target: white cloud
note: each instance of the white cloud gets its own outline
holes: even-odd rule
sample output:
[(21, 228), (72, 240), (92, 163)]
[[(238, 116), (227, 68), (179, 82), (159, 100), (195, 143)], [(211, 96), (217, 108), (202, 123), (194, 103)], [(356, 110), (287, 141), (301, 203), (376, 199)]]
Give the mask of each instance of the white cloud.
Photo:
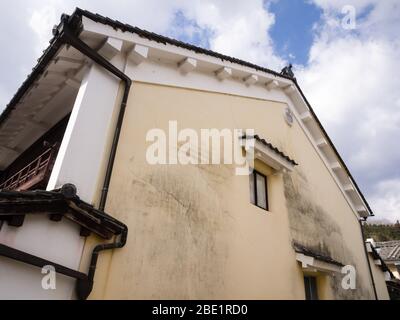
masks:
[[(314, 2), (324, 9), (325, 14), (310, 52), (308, 65), (300, 70), (298, 78), (308, 98), (350, 167), (368, 197), (373, 208), (377, 209), (378, 218), (400, 218), (399, 207), (393, 205), (400, 203), (400, 192), (390, 191), (389, 185), (400, 185), (400, 172), (398, 168), (400, 161), (400, 149), (397, 144), (400, 137), (400, 79), (397, 74), (400, 69), (400, 38), (396, 31), (400, 29), (400, 21), (391, 18), (400, 15), (400, 7), (397, 1), (333, 1), (315, 0)], [(371, 6), (357, 24), (357, 29), (353, 31), (341, 29), (341, 6), (351, 3), (361, 12)]]
[(268, 32), (275, 22), (275, 18), (273, 14), (269, 13), (264, 6), (263, 1), (259, 0), (255, 1), (196, 1), (192, 2), (183, 10), (188, 17), (195, 19), (200, 27), (211, 29), (214, 35), (209, 40), (212, 49), (219, 52), (275, 69), (279, 69), (283, 67), (285, 61), (274, 52), (273, 43)]
[(52, 28), (56, 23), (58, 18), (55, 6), (47, 5), (40, 8), (33, 10), (29, 21), (29, 25), (32, 29), (36, 35), (38, 39), (37, 44), (35, 49), (39, 55), (41, 51), (43, 51), (48, 45), (51, 38), (51, 32)]
[(400, 179), (394, 179), (392, 180), (388, 180), (382, 181), (378, 184), (377, 189), (374, 195), (371, 199), (377, 218), (382, 217), (384, 212), (384, 217), (389, 220), (393, 222), (400, 220), (400, 196)]
[(2, 85), (0, 85), (0, 106), (4, 105), (5, 106), (8, 102), (9, 96), (6, 91)]
[(315, 4), (325, 10), (325, 12), (332, 11), (341, 11), (341, 9), (345, 6), (349, 5), (353, 6), (358, 10), (362, 10), (366, 8), (368, 6), (376, 3), (378, 1), (374, 0), (333, 0), (335, 1), (329, 0), (312, 0)]
[[(99, 1), (94, 2), (89, 0), (78, 1), (74, 0), (43, 0), (39, 5), (34, 1), (29, 8), (30, 15), (29, 24), (38, 39), (38, 49), (43, 50), (51, 36), (51, 30), (54, 24), (58, 23), (60, 14), (64, 12), (71, 13), (76, 5), (86, 9), (157, 32), (165, 34), (171, 29), (176, 12), (180, 10), (189, 19), (195, 21), (200, 29), (212, 31), (212, 36), (208, 40), (212, 50), (243, 59), (279, 70), (286, 62), (274, 53), (273, 44), (268, 32), (275, 22), (274, 16), (267, 11), (262, 0), (256, 0), (249, 2), (238, 0), (231, 1), (225, 0), (216, 1), (208, 0), (194, 0), (189, 2), (182, 0), (172, 0), (168, 1), (148, 0), (144, 2), (139, 0)], [(195, 30), (185, 30), (189, 34)], [(188, 26), (189, 29), (194, 26)]]

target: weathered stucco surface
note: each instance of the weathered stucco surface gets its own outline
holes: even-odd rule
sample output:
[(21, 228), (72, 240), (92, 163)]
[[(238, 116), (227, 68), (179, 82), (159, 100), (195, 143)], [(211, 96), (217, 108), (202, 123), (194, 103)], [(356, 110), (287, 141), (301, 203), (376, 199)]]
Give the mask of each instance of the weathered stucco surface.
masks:
[[(352, 255), (351, 249), (348, 248), (352, 246), (343, 236), (340, 226), (320, 205), (313, 203), (310, 197), (310, 192), (306, 178), (299, 169), (296, 174), (284, 174), (285, 195), (288, 209), (291, 233), (294, 241), (298, 242), (314, 251), (330, 257), (346, 265), (353, 265), (358, 269), (357, 262)], [(356, 290), (344, 290), (341, 285), (342, 277), (337, 275), (329, 277), (329, 284), (334, 299), (352, 299), (375, 298), (369, 294), (370, 283), (370, 279), (358, 277), (357, 282)]]
[[(340, 279), (318, 278), (322, 298), (374, 298), (358, 222), (332, 177), (299, 125), (288, 126), (283, 119), (284, 104), (274, 102), (206, 92), (139, 83), (135, 83), (132, 87), (117, 154), (106, 211), (128, 224), (129, 230), (128, 244), (123, 249), (101, 255), (92, 298), (129, 299), (187, 299), (304, 299), (303, 273), (292, 247), (293, 239), (321, 251), (346, 264), (353, 264), (357, 269), (357, 290), (343, 292), (340, 288)], [(236, 176), (233, 165), (149, 165), (145, 158), (147, 148), (150, 144), (145, 140), (148, 129), (159, 128), (168, 132), (168, 123), (171, 119), (178, 121), (178, 129), (191, 128), (198, 131), (202, 128), (254, 129), (256, 133), (281, 149), (300, 164), (293, 173), (283, 175), (260, 163), (256, 163), (256, 168), (268, 176), (270, 212), (266, 212), (250, 204), (248, 176)], [(94, 243), (89, 238), (86, 247), (87, 254)], [(88, 263), (83, 260), (82, 269)]]

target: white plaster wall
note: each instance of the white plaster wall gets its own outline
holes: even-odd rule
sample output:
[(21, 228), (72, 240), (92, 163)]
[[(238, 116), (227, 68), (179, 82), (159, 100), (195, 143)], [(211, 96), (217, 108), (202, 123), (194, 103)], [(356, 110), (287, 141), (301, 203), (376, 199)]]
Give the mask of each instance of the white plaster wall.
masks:
[(101, 166), (107, 139), (108, 131), (118, 91), (120, 80), (112, 75), (101, 67), (95, 64), (90, 69), (84, 79), (81, 86), (66, 131), (48, 186), (47, 190), (53, 190), (67, 183), (71, 183), (77, 186), (79, 195), (84, 200), (90, 203), (94, 202), (95, 196), (96, 186), (100, 173)]
[(151, 60), (145, 60), (140, 65), (136, 65), (128, 60), (125, 72), (132, 80), (137, 81), (186, 88), (202, 90), (209, 92), (223, 93), (273, 101), (286, 102), (287, 97), (281, 89), (267, 90), (265, 86), (261, 83), (249, 86), (239, 79), (231, 78), (221, 80), (201, 70), (195, 70), (186, 74), (182, 74), (178, 69), (176, 64), (159, 61), (155, 62)]
[[(96, 196), (97, 184), (102, 175), (101, 166), (104, 158), (108, 135), (113, 131), (110, 124), (119, 88), (120, 80), (95, 64), (88, 68), (76, 98), (71, 117), (47, 189), (52, 190), (66, 183), (72, 183), (77, 186), (79, 195), (85, 201), (92, 203)], [(0, 243), (26, 252), (78, 271), (82, 255), (84, 240), (79, 234), (79, 226), (66, 219), (58, 223), (49, 220), (47, 216), (27, 216), (23, 226), (19, 228), (10, 227), (5, 223), (0, 230)], [(60, 275), (56, 276), (56, 290), (43, 290), (41, 283), (44, 276), (39, 268), (18, 262), (4, 257), (0, 257), (0, 299), (75, 299), (75, 286), (76, 280)], [(122, 68), (125, 62), (123, 58), (117, 57), (112, 62)]]
[[(4, 244), (8, 246), (40, 257), (76, 270), (80, 261), (83, 244), (83, 240), (80, 236), (78, 226), (67, 220), (58, 223), (51, 221), (46, 217), (40, 216), (27, 216), (24, 223), (23, 227), (19, 228), (10, 227), (5, 223), (0, 232), (0, 243)], [(4, 257), (0, 257), (0, 299), (70, 299), (74, 296), (75, 280), (61, 275), (56, 275), (56, 290), (44, 290), (41, 284), (44, 276), (41, 272), (40, 268), (21, 263)]]

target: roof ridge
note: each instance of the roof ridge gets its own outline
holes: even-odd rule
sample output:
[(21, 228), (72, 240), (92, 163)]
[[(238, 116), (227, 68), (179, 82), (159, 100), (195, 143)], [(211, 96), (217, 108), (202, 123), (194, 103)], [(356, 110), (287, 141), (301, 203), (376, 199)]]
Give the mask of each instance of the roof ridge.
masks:
[(146, 30), (142, 28), (121, 22), (118, 20), (107, 17), (100, 14), (81, 9), (77, 7), (74, 13), (88, 18), (94, 21), (109, 25), (114, 28), (120, 29), (124, 32), (132, 32), (137, 34), (142, 37), (146, 37), (151, 36), (153, 41), (165, 43), (181, 47), (200, 53), (213, 56), (217, 58), (239, 64), (261, 71), (265, 72), (290, 80), (294, 80), (294, 78), (271, 69), (237, 58), (224, 54), (208, 49), (166, 36)]

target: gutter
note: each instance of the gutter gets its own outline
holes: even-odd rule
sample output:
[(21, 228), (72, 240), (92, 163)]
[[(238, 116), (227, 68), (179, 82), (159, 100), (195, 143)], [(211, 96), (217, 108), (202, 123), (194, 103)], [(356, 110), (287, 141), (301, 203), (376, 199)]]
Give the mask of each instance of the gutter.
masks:
[(124, 91), (122, 100), (120, 105), (120, 109), (115, 130), (107, 167), (99, 206), (99, 210), (103, 211), (105, 207), (115, 158), (121, 130), (129, 94), (132, 81), (127, 75), (117, 68), (107, 60), (81, 40), (79, 38), (76, 34), (80, 32), (82, 22), (80, 14), (75, 14), (71, 16), (62, 15), (60, 25), (52, 31), (55, 37), (60, 37), (66, 44), (70, 45), (102, 67), (120, 79), (124, 82)]
[[(362, 222), (361, 218), (359, 221), (362, 237), (362, 242), (364, 250), (365, 256), (367, 260), (368, 267), (374, 292), (375, 300), (379, 300), (378, 297), (376, 289), (376, 287), (374, 279), (370, 262), (366, 246), (365, 241), (365, 236), (363, 227)], [(364, 218), (364, 221), (366, 221), (366, 218)]]
[[(101, 195), (99, 206), (99, 211), (104, 211), (107, 199), (115, 159), (123, 121), (130, 89), (132, 82), (130, 78), (80, 39), (77, 34), (79, 34), (82, 28), (82, 16), (78, 13), (71, 16), (63, 14), (59, 26), (53, 29), (53, 35), (65, 43), (71, 46), (120, 79), (124, 84), (124, 91), (113, 139), (104, 180)], [(128, 229), (125, 225), (125, 229), (118, 240), (113, 243), (105, 243), (98, 245), (93, 249), (88, 276), (88, 282), (83, 284), (78, 281), (77, 291), (84, 294), (80, 296), (85, 300), (92, 290), (93, 286), (95, 273), (99, 254), (102, 251), (121, 248), (126, 244)]]

